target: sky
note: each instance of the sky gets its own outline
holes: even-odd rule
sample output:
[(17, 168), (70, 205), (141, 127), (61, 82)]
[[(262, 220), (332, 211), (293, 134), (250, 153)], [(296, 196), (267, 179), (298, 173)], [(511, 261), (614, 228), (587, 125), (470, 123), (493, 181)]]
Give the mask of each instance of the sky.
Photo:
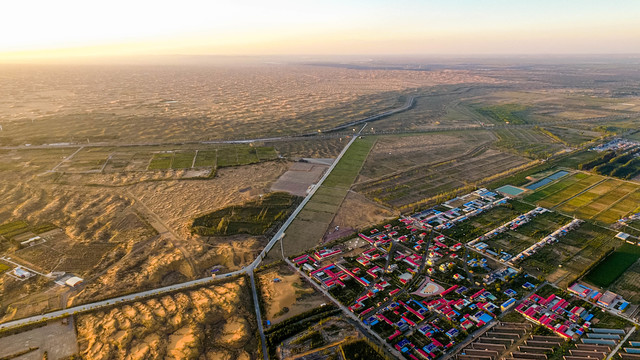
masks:
[(0, 60), (119, 56), (197, 55), (380, 55), (587, 54), (640, 54), (640, 1), (636, 0), (421, 0), (224, 0), (112, 0), (108, 1), (68, 0), (22, 0), (3, 3), (0, 19)]

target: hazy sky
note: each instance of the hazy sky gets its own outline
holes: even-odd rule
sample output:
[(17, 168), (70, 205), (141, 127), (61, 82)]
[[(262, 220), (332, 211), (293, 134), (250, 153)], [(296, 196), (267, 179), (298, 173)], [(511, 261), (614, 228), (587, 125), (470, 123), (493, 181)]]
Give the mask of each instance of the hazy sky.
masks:
[(52, 57), (122, 55), (207, 54), (241, 55), (286, 54), (495, 54), (640, 53), (640, 1), (636, 0), (413, 0), (313, 0), (199, 0), (116, 0), (104, 1), (82, 0), (21, 0), (3, 2), (0, 20), (0, 59), (15, 59), (27, 57)]

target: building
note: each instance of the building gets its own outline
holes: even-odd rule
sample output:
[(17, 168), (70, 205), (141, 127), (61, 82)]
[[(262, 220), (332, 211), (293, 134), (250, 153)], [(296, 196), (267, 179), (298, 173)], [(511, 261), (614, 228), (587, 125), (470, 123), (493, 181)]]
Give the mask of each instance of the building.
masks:
[(83, 281), (83, 279), (76, 276), (73, 276), (65, 281), (65, 284), (68, 286), (73, 288), (74, 287), (81, 285)]
[(13, 271), (14, 275), (22, 279), (25, 279), (31, 277), (33, 274), (30, 272), (19, 267), (16, 267)]
[(607, 307), (611, 306), (618, 296), (617, 294), (610, 291), (606, 291), (599, 299), (597, 302), (600, 305)]

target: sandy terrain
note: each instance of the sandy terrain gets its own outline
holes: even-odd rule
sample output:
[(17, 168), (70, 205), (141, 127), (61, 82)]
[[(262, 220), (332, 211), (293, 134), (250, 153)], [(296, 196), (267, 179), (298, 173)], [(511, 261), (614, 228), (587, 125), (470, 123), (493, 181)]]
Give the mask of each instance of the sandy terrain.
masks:
[(303, 197), (307, 195), (307, 190), (311, 184), (316, 183), (321, 177), (324, 172), (328, 167), (327, 165), (309, 163), (307, 162), (294, 162), (289, 168), (271, 187), (271, 191), (283, 191), (288, 192), (294, 195), (303, 196)]
[[(495, 79), (476, 75), (465, 70), (425, 71), (360, 70), (331, 67), (276, 65), (255, 66), (173, 66), (139, 67), (116, 66), (109, 68), (48, 66), (4, 67), (0, 77), (0, 115), (4, 120), (0, 143), (51, 143), (67, 141), (113, 141), (200, 140), (239, 136), (263, 136), (295, 133), (332, 127), (398, 105), (399, 92), (418, 87), (455, 83), (496, 83)], [(63, 118), (65, 126), (59, 127)]]
[(190, 236), (189, 227), (192, 219), (199, 215), (234, 204), (242, 203), (259, 195), (268, 192), (273, 182), (284, 173), (288, 165), (283, 162), (275, 161), (252, 165), (219, 169), (215, 177), (210, 180), (149, 182), (139, 183), (126, 188), (137, 199), (142, 202), (153, 212), (166, 222), (169, 227), (177, 232), (179, 236), (185, 238)]
[(72, 321), (64, 324), (60, 321), (54, 321), (44, 326), (22, 332), (12, 335), (0, 338), (0, 357), (6, 357), (21, 352), (25, 350), (37, 348), (33, 351), (19, 357), (15, 360), (42, 360), (45, 350), (47, 353), (48, 359), (53, 360), (61, 359), (77, 353), (78, 349), (75, 330)]
[[(288, 167), (287, 163), (275, 161), (252, 165), (220, 169), (214, 178), (206, 180), (160, 180), (158, 173), (87, 174), (69, 174), (52, 178), (48, 176), (37, 177), (29, 181), (21, 181), (19, 174), (8, 173), (0, 183), (3, 201), (0, 207), (0, 218), (4, 222), (15, 220), (26, 220), (34, 224), (51, 222), (65, 231), (44, 244), (21, 250), (12, 249), (9, 254), (44, 272), (55, 270), (72, 272), (84, 278), (86, 286), (78, 293), (71, 293), (66, 303), (70, 305), (101, 299), (133, 291), (139, 291), (204, 276), (211, 267), (220, 266), (223, 271), (237, 269), (252, 261), (261, 248), (263, 241), (260, 237), (242, 236), (219, 238), (206, 238), (192, 237), (188, 230), (191, 220), (197, 215), (250, 199), (269, 190), (270, 186)], [(65, 302), (58, 290), (43, 291), (52, 287), (53, 283), (38, 279), (19, 282), (0, 280), (3, 293), (1, 315), (8, 312), (2, 321), (58, 308)]]
[(258, 343), (253, 335), (256, 330), (255, 318), (246, 279), (241, 278), (225, 283), (142, 301), (107, 310), (79, 316), (77, 322), (78, 340), (80, 353), (84, 358), (96, 359), (255, 359)]
[[(327, 301), (320, 293), (316, 291), (308, 284), (294, 271), (286, 265), (279, 265), (275, 268), (272, 268), (259, 274), (258, 279), (264, 303), (266, 307), (266, 314), (265, 319), (270, 321), (274, 324), (314, 308)], [(286, 307), (290, 311), (282, 311)], [(277, 278), (278, 282), (273, 281)]]

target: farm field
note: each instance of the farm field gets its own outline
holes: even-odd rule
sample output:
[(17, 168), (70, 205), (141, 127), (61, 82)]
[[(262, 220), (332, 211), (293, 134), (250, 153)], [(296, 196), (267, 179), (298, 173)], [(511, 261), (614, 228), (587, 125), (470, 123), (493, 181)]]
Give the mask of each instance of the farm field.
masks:
[(393, 174), (397, 172), (401, 172), (413, 167), (430, 165), (451, 160), (471, 152), (477, 147), (488, 144), (492, 141), (493, 137), (492, 133), (487, 131), (468, 131), (466, 132), (446, 132), (431, 134), (421, 134), (389, 136), (380, 136), (366, 161), (358, 178), (358, 182), (364, 182)]
[[(196, 168), (210, 168), (245, 165), (277, 159), (279, 155), (273, 146), (254, 146), (246, 145), (192, 144), (190, 145), (163, 145), (107, 147), (91, 147), (75, 148), (71, 151), (79, 150), (71, 158), (61, 163), (54, 169), (58, 172), (73, 173), (91, 173), (102, 172), (107, 173), (137, 171), (177, 170)], [(17, 150), (15, 154), (29, 156), (34, 150), (28, 149), (26, 150)]]
[(605, 288), (614, 282), (631, 266), (640, 258), (640, 246), (625, 243), (618, 248), (592, 269), (584, 278), (587, 281), (601, 288)]
[(476, 110), (482, 115), (497, 124), (524, 124), (528, 123), (527, 116), (528, 118), (528, 106), (517, 104), (502, 104), (498, 105), (494, 105), (481, 107)]
[(568, 127), (554, 126), (547, 126), (543, 129), (556, 137), (564, 143), (569, 146), (578, 146), (602, 136), (602, 133), (595, 131), (585, 130), (572, 128)]
[(565, 148), (564, 144), (546, 134), (538, 128), (507, 128), (497, 129), (493, 131), (498, 139), (493, 145), (498, 148), (513, 152), (522, 156), (539, 159), (547, 158), (557, 152)]
[(532, 210), (533, 206), (516, 201), (510, 201), (507, 205), (497, 206), (465, 221), (457, 224), (453, 227), (442, 231), (443, 234), (461, 242), (466, 243), (507, 222), (522, 214)]
[(590, 219), (609, 224), (628, 214), (637, 210), (639, 206), (638, 204), (640, 184), (611, 179), (600, 176), (581, 173), (575, 173), (524, 197), (525, 201), (532, 202), (544, 207), (557, 208), (559, 211), (585, 219)]
[[(197, 359), (204, 354), (208, 358), (255, 359), (258, 345), (255, 335), (257, 328), (247, 278), (241, 277), (227, 282), (143, 300), (120, 306), (77, 316), (77, 325), (79, 353), (83, 358), (100, 359), (142, 359), (155, 358), (178, 359)], [(143, 327), (135, 325), (145, 323)]]
[[(498, 235), (491, 239), (484, 241), (491, 247), (499, 252), (503, 251), (515, 255), (526, 249), (554, 231), (564, 225), (570, 222), (571, 218), (562, 215), (557, 213), (551, 213), (547, 212), (539, 215), (533, 218), (527, 223), (514, 230), (510, 230)], [(495, 224), (498, 226), (502, 224)]]
[(410, 209), (418, 203), (424, 204), (437, 195), (454, 191), (458, 189), (473, 187), (484, 179), (527, 163), (529, 159), (492, 149), (482, 149), (458, 158), (431, 166), (427, 165), (412, 167), (404, 171), (399, 171), (389, 175), (357, 184), (355, 190), (364, 194), (369, 198), (373, 200), (397, 209)]
[(626, 299), (634, 303), (640, 303), (640, 262), (637, 260), (630, 266), (610, 284), (608, 288), (612, 291), (622, 295)]
[(575, 281), (576, 277), (610, 250), (621, 245), (621, 241), (614, 237), (617, 232), (598, 226), (593, 223), (586, 221), (563, 237), (556, 243), (545, 246), (536, 253), (523, 261), (520, 265), (530, 273), (537, 276), (544, 275), (548, 281), (553, 282), (562, 287), (567, 286), (569, 282)]
[(262, 235), (277, 224), (283, 221), (293, 210), (295, 206), (299, 201), (299, 198), (284, 192), (274, 192), (265, 195), (256, 200), (239, 205), (230, 206), (205, 215), (200, 216), (194, 219), (192, 225), (192, 232), (202, 236), (213, 236), (245, 234), (256, 235)]
[(376, 142), (376, 138), (368, 136), (355, 141), (325, 181), (295, 219), (288, 229), (285, 238), (283, 239), (285, 252), (287, 256), (300, 253), (317, 245), (330, 225), (358, 174), (371, 149)]

